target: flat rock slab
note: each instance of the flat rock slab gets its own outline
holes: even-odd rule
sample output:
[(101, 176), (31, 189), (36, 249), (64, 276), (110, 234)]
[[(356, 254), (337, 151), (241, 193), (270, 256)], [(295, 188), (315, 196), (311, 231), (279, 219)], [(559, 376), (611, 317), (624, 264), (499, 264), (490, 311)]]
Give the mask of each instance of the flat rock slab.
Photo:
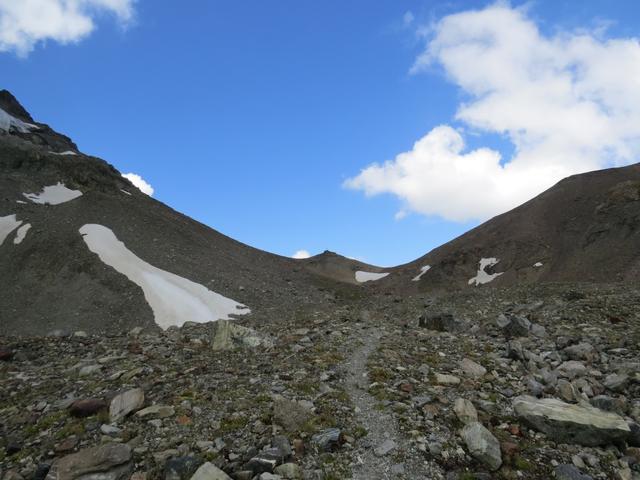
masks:
[(55, 461), (47, 475), (46, 480), (124, 480), (130, 477), (133, 467), (131, 448), (125, 444), (112, 443), (103, 446), (82, 450)]
[(569, 404), (553, 398), (539, 399), (528, 396), (521, 396), (514, 399), (513, 404), (515, 412), (523, 421), (533, 428), (545, 433), (556, 441), (564, 443), (573, 443), (588, 446), (596, 446), (609, 444), (624, 440), (630, 435), (630, 428), (622, 417), (614, 413), (608, 412), (586, 405), (579, 405)]

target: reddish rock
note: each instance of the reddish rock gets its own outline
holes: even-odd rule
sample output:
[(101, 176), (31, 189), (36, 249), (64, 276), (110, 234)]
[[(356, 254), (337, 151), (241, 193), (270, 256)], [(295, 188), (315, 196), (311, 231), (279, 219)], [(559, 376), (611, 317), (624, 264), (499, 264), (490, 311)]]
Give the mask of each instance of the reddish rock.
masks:
[(510, 433), (515, 436), (522, 436), (522, 432), (519, 426), (520, 425), (512, 424), (508, 427), (509, 434)]
[(510, 442), (502, 442), (501, 445), (501, 449), (504, 456), (508, 457), (512, 457), (516, 455), (519, 451), (519, 447), (516, 443)]
[(190, 425), (192, 422), (191, 418), (185, 415), (181, 415), (177, 417), (176, 418), (176, 423), (178, 423), (180, 425)]
[(13, 351), (7, 347), (4, 347), (0, 346), (0, 361), (8, 361), (12, 359), (13, 355)]
[(304, 442), (302, 439), (293, 439), (293, 448), (297, 457), (301, 457), (303, 456), (305, 451)]
[(410, 383), (401, 383), (399, 387), (401, 391), (405, 392), (406, 393), (412, 393), (413, 391), (413, 385)]
[(86, 417), (94, 415), (102, 411), (107, 409), (107, 404), (104, 400), (95, 398), (90, 398), (88, 399), (78, 400), (72, 403), (69, 409), (71, 415), (75, 417)]

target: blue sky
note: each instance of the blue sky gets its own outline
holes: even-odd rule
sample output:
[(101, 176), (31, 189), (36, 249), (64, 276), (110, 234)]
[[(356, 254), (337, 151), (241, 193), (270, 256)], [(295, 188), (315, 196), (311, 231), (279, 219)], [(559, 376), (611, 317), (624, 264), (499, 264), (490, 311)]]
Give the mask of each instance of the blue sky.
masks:
[[(134, 16), (125, 21), (109, 11), (88, 10), (96, 27), (71, 44), (48, 38), (34, 40), (31, 50), (18, 52), (5, 44), (0, 57), (1, 87), (11, 90), (35, 118), (72, 137), (82, 151), (106, 159), (122, 172), (137, 172), (156, 189), (153, 197), (227, 235), (258, 248), (289, 256), (301, 248), (315, 254), (327, 249), (380, 265), (395, 265), (415, 259), (487, 218), (531, 196), (534, 190), (504, 200), (502, 196), (476, 212), (456, 200), (472, 181), (425, 196), (388, 180), (393, 171), (371, 170), (372, 175), (346, 186), (362, 169), (394, 159), (432, 131), (438, 142), (459, 132), (466, 142), (462, 152), (477, 152), (472, 161), (484, 163), (489, 151), (502, 156), (486, 175), (499, 175), (516, 152), (522, 152), (522, 164), (546, 173), (538, 188), (558, 175), (629, 162), (636, 147), (636, 131), (606, 141), (612, 156), (604, 161), (602, 151), (583, 143), (559, 146), (552, 136), (529, 152), (513, 133), (535, 127), (528, 117), (505, 126), (495, 105), (479, 104), (488, 83), (493, 90), (500, 77), (484, 77), (472, 85), (453, 63), (450, 43), (433, 54), (427, 65), (418, 61), (434, 37), (449, 42), (454, 26), (473, 19), (455, 17), (451, 24), (438, 23), (452, 14), (495, 7), (492, 3), (471, 1), (339, 1), (261, 0), (240, 2), (197, 0), (186, 2), (140, 0), (130, 5)], [(501, 4), (517, 29), (520, 19), (536, 26), (541, 37), (559, 39), (583, 30), (604, 49), (611, 38), (630, 40), (616, 57), (624, 69), (637, 67), (632, 37), (638, 36), (639, 2), (561, 1)], [(536, 155), (562, 155), (576, 144), (589, 162), (533, 164)], [(412, 183), (429, 190), (434, 182), (446, 184), (449, 173), (426, 171)], [(566, 64), (598, 65), (598, 49), (592, 45), (588, 55), (579, 52)], [(616, 126), (630, 124), (637, 112), (635, 107), (605, 120)], [(593, 73), (593, 81), (571, 80), (600, 92), (608, 81)], [(502, 176), (495, 189), (502, 192), (518, 182)], [(613, 92), (594, 103), (611, 112)], [(485, 109), (459, 114), (464, 107), (474, 102)], [(412, 157), (416, 163), (435, 153), (429, 149)], [(466, 47), (475, 39), (453, 39)], [(466, 201), (483, 198), (482, 190)], [(634, 87), (613, 85), (609, 91)], [(524, 94), (505, 87), (516, 98)], [(432, 130), (444, 124), (452, 130)], [(477, 21), (493, 22), (490, 15)], [(488, 185), (481, 174), (477, 183)]]

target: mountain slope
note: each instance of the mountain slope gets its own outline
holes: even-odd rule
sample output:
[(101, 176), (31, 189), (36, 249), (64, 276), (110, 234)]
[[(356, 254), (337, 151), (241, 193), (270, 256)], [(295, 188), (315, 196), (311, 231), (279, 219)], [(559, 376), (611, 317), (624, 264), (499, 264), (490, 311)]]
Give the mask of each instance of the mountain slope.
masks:
[[(630, 166), (596, 171), (569, 177), (530, 201), (504, 214), (500, 215), (410, 263), (393, 269), (391, 275), (379, 285), (407, 291), (468, 287), (473, 278), (472, 284), (502, 286), (522, 282), (602, 282), (637, 281), (640, 277), (640, 163)], [(429, 265), (430, 269), (416, 282), (409, 281), (420, 273), (420, 268)], [(479, 264), (485, 258), (483, 273), (478, 276)]]
[[(0, 92), (0, 107), (7, 120), (0, 134), (0, 314), (0, 333), (42, 334), (55, 329), (116, 332), (134, 326), (153, 327), (158, 321), (158, 310), (170, 316), (175, 309), (176, 323), (207, 318), (210, 310), (216, 310), (244, 314), (251, 308), (250, 318), (258, 321), (282, 309), (300, 308), (309, 305), (320, 306), (332, 297), (333, 282), (308, 272), (298, 261), (264, 252), (235, 241), (181, 214), (140, 192), (113, 167), (100, 159), (81, 154), (69, 139), (34, 121), (7, 91)], [(87, 225), (98, 225), (115, 237), (102, 253), (90, 248)], [(119, 269), (103, 260), (116, 248), (121, 262)], [(64, 201), (55, 205), (56, 197), (61, 196)]]

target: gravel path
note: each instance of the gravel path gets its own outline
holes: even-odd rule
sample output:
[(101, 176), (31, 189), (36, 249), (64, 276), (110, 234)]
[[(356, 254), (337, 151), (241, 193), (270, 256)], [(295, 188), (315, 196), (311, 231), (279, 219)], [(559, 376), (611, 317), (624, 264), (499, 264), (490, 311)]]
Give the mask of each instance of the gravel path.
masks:
[(346, 363), (346, 389), (354, 405), (358, 423), (367, 430), (367, 435), (361, 440), (355, 455), (357, 463), (353, 470), (353, 480), (440, 478), (438, 470), (425, 461), (422, 453), (415, 450), (403, 437), (391, 413), (376, 409), (377, 401), (368, 392), (367, 362), (370, 354), (376, 350), (384, 333), (384, 329), (379, 327), (366, 327), (358, 332), (352, 343), (359, 346)]

